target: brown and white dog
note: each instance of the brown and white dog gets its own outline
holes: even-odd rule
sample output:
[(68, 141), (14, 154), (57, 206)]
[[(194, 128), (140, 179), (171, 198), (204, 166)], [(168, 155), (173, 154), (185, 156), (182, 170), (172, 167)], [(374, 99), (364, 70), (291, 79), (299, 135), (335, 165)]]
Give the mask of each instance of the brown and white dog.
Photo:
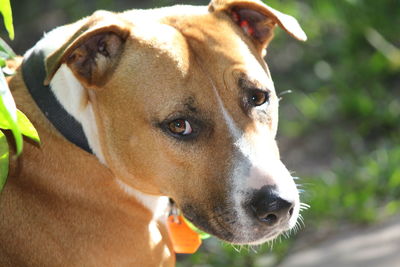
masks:
[(57, 28), (49, 33), (24, 55), (24, 62), (9, 83), (18, 106), (33, 122), (41, 138), (41, 146), (26, 142), (22, 157), (12, 163), (10, 176), (0, 198), (0, 266), (172, 266), (175, 260), (165, 223), (169, 197), (175, 201), (186, 218), (199, 228), (225, 241), (237, 244), (261, 244), (294, 227), (299, 216), (300, 204), (298, 191), (291, 175), (281, 161), (275, 139), (278, 119), (278, 100), (268, 67), (263, 59), (264, 52), (273, 35), (273, 28), (278, 25), (295, 38), (305, 41), (306, 36), (295, 19), (277, 11), (257, 0), (212, 0), (209, 6), (178, 6), (149, 10), (131, 10), (121, 13), (99, 11), (75, 23)]

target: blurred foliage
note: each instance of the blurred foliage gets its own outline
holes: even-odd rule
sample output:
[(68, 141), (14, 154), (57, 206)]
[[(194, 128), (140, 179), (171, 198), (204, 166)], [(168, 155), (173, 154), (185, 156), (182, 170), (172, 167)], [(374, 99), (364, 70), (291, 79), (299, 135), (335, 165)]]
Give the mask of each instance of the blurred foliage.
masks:
[[(305, 137), (324, 140), (316, 153), (321, 156), (333, 154), (333, 161), (328, 170), (305, 177), (308, 199), (312, 207), (307, 214), (306, 221), (317, 223), (321, 220), (331, 219), (359, 222), (370, 222), (382, 218), (382, 212), (390, 214), (398, 211), (400, 195), (400, 190), (398, 186), (400, 166), (400, 48), (400, 36), (397, 29), (392, 26), (400, 23), (400, 18), (397, 14), (400, 9), (400, 1), (371, 1), (351, 0), (330, 2), (330, 1), (288, 2), (283, 6), (288, 12), (297, 16), (308, 33), (310, 41), (304, 48), (294, 49), (302, 54), (289, 68), (278, 71), (274, 77), (278, 87), (284, 89), (293, 89), (293, 94), (286, 96), (282, 104), (281, 121), (281, 135), (301, 140)], [(274, 49), (278, 50), (282, 38), (277, 38)]]
[[(301, 198), (312, 207), (304, 213), (307, 235), (323, 227), (335, 227), (351, 223), (364, 224), (381, 220), (400, 211), (400, 36), (399, 32), (400, 18), (400, 0), (343, 0), (339, 1), (317, 0), (268, 0), (267, 3), (273, 7), (296, 17), (309, 37), (308, 43), (297, 42), (278, 29), (275, 39), (268, 49), (267, 61), (270, 67), (278, 93), (290, 90), (294, 93), (282, 95), (278, 140), (283, 146), (283, 161), (300, 176), (305, 192)], [(129, 8), (143, 8), (177, 4), (207, 4), (209, 0), (195, 1), (154, 0), (150, 1), (102, 0), (91, 0), (83, 1), (71, 0), (37, 1), (19, 0), (13, 2), (17, 35), (15, 45), (16, 51), (20, 53), (34, 44), (44, 31), (77, 19), (98, 9), (108, 9), (117, 11)], [(271, 266), (281, 259), (294, 241), (283, 237), (274, 243), (256, 248), (236, 248), (213, 239), (207, 240), (199, 253), (180, 259), (180, 266)]]
[[(0, 38), (0, 194), (8, 176), (9, 160), (9, 148), (7, 139), (4, 131), (9, 130), (13, 133), (16, 149), (16, 154), (18, 155), (22, 152), (23, 144), (23, 134), (37, 142), (40, 142), (38, 133), (29, 120), (22, 112), (17, 109), (4, 74), (8, 75), (12, 75), (13, 71), (6, 66), (6, 61), (15, 57), (15, 54), (11, 48)], [(9, 0), (0, 0), (0, 13), (2, 13), (4, 25), (8, 33), (10, 39), (14, 39), (14, 29), (12, 19), (12, 13)]]

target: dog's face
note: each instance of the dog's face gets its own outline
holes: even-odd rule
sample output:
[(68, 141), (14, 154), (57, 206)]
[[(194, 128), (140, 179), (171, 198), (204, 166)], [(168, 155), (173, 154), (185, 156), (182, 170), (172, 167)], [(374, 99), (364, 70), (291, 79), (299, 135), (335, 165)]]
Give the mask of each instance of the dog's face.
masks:
[(51, 60), (66, 63), (78, 79), (88, 90), (88, 98), (95, 112), (101, 147), (107, 164), (123, 182), (145, 193), (169, 196), (174, 199), (187, 218), (200, 228), (226, 241), (240, 244), (249, 243), (253, 244), (265, 242), (295, 225), (299, 211), (299, 196), (291, 175), (280, 160), (279, 153), (275, 140), (278, 120), (278, 100), (270, 74), (262, 54), (272, 36), (272, 28), (277, 23), (299, 39), (305, 38), (298, 25), (285, 25), (283, 14), (273, 10), (258, 2), (250, 1), (240, 4), (235, 1), (213, 1), (208, 8), (176, 8), (181, 14), (173, 15), (175, 9), (165, 10), (166, 15), (153, 20), (139, 20), (135, 11), (114, 15), (117, 22), (105, 30), (101, 27), (88, 33), (62, 51), (62, 56), (56, 53)]

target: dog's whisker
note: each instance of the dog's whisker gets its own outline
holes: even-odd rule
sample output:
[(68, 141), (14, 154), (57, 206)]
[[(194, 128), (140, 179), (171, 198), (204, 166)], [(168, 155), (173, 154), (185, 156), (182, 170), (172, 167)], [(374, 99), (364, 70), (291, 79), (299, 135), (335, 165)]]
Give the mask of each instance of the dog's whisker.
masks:
[(282, 234), (286, 239), (288, 239), (290, 238), (290, 233), (291, 232), (287, 231)]
[(239, 245), (231, 244), (230, 244), (233, 249), (238, 253), (240, 253), (241, 249)]
[(305, 187), (312, 186), (312, 183), (306, 182), (305, 183), (304, 181), (300, 183)]
[(296, 183), (296, 187), (299, 188), (306, 187), (306, 184), (302, 183)]
[(302, 210), (306, 210), (310, 208), (311, 206), (308, 204), (301, 202), (300, 205), (300, 209)]
[(309, 209), (308, 207), (299, 207), (300, 211), (305, 211)]
[(279, 242), (282, 242), (282, 238), (287, 239), (287, 232), (285, 231), (281, 233), (279, 237)]
[(269, 240), (267, 243), (267, 244), (269, 248), (271, 252), (273, 248), (273, 240)]
[(295, 235), (297, 232), (291, 229), (288, 234), (288, 237)]
[(299, 231), (301, 226), (300, 227), (300, 223), (301, 222), (297, 221), (294, 228), (294, 232), (295, 234), (299, 232), (297, 231)]
[(293, 234), (293, 229), (290, 229), (286, 231), (286, 236), (287, 234), (288, 238)]
[(305, 227), (305, 225), (304, 220), (302, 215), (300, 213), (299, 218), (299, 220), (302, 226)]
[(271, 252), (273, 250), (275, 242), (275, 239), (271, 240)]
[(249, 246), (250, 249), (253, 253), (257, 254), (258, 252), (256, 247), (254, 246)]
[(297, 234), (300, 228), (299, 229), (299, 224), (297, 221), (293, 231), (294, 234)]
[(281, 92), (280, 92), (278, 96), (281, 100), (283, 98), (281, 97), (287, 94), (289, 94), (293, 92), (292, 90), (286, 90)]

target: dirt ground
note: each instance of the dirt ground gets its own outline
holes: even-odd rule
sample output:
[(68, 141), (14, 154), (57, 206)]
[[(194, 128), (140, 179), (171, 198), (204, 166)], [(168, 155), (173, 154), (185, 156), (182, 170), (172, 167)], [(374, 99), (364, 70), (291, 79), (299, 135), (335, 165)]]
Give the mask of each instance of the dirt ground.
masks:
[(297, 251), (290, 255), (286, 259), (279, 267), (373, 267), (400, 267), (400, 215), (383, 223), (372, 226), (368, 228), (353, 230), (349, 230), (342, 232), (336, 236), (334, 235), (320, 243), (316, 243), (307, 248)]

